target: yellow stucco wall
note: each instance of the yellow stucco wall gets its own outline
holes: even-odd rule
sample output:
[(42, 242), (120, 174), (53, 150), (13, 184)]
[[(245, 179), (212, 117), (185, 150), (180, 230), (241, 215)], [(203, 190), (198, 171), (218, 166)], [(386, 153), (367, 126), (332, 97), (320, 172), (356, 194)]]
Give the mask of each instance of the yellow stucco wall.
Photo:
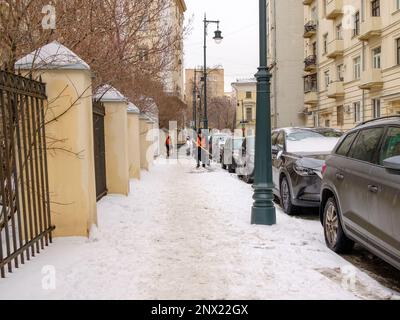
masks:
[(128, 113), (128, 141), (129, 163), (129, 177), (132, 179), (140, 179), (140, 172), (141, 168), (140, 163), (140, 133), (139, 114)]
[(129, 172), (128, 149), (128, 128), (127, 105), (125, 102), (104, 102), (106, 112), (105, 121), (105, 140), (106, 162), (106, 170), (107, 188), (109, 194), (114, 194), (129, 195)]
[(91, 226), (97, 223), (97, 218), (93, 140), (92, 97), (91, 76), (89, 71), (77, 70), (52, 70), (42, 73), (43, 80), (46, 84), (46, 90), (49, 102), (46, 117), (47, 122), (66, 112), (55, 121), (46, 126), (46, 131), (48, 154), (48, 165), (49, 187), (51, 202), (51, 212), (52, 222), (56, 227), (54, 237), (77, 236), (88, 236)]
[(148, 145), (147, 138), (146, 140), (148, 130), (147, 119), (141, 119), (141, 117), (139, 122), (140, 134), (140, 161), (141, 169), (148, 170), (149, 170), (149, 165), (147, 157)]

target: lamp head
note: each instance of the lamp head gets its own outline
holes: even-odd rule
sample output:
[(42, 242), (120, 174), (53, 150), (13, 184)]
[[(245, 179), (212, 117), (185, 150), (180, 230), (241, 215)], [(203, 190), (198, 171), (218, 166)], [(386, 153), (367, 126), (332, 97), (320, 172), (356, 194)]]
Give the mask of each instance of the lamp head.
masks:
[(219, 26), (215, 32), (215, 35), (213, 39), (214, 39), (217, 44), (220, 44), (222, 41), (223, 40), (222, 33), (219, 29)]

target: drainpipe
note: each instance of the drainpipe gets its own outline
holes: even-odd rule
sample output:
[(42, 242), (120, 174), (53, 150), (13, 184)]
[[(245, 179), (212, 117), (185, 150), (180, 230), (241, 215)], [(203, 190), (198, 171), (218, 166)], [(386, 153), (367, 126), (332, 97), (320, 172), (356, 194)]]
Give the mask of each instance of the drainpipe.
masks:
[[(362, 122), (365, 122), (365, 99), (366, 101), (365, 89), (362, 89)], [(365, 46), (365, 42), (363, 40), (362, 45), (362, 68), (364, 72), (366, 69), (365, 56), (366, 58), (365, 50), (366, 50)]]

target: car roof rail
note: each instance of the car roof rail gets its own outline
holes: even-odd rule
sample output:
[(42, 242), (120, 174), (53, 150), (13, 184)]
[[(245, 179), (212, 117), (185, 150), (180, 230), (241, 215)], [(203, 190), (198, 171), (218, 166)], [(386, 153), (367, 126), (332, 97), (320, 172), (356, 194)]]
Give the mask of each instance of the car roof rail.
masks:
[(377, 118), (366, 121), (363, 122), (357, 125), (357, 127), (359, 127), (369, 123), (382, 120), (391, 119), (393, 118), (400, 119), (400, 115), (391, 115), (393, 116), (389, 116)]

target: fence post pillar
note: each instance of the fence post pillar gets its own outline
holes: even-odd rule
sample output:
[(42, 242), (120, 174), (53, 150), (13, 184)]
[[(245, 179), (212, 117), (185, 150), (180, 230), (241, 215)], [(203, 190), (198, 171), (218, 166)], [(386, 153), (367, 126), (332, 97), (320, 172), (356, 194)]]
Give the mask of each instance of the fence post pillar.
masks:
[(122, 95), (117, 89), (107, 85), (99, 89), (95, 97), (100, 97), (100, 101), (104, 103), (106, 113), (105, 118), (105, 142), (106, 164), (107, 188), (109, 194), (114, 194), (129, 195), (129, 169), (128, 146), (128, 118), (127, 111), (128, 105), (127, 98)]
[(43, 81), (46, 85), (47, 103), (45, 107), (46, 120), (46, 139), (47, 143), (49, 187), (50, 194), (52, 223), (57, 227), (54, 233), (55, 237), (76, 236), (88, 236), (91, 226), (97, 223), (97, 217), (93, 139), (92, 96), (92, 77), (90, 68), (86, 63), (70, 50), (57, 42), (52, 42), (21, 59), (16, 64), (16, 68), (21, 70), (23, 74), (31, 72), (35, 78), (42, 76)]
[(140, 163), (141, 169), (149, 171), (148, 170), (150, 169), (149, 165), (148, 152), (148, 143), (147, 141), (148, 127), (147, 123), (148, 119), (144, 114), (141, 114), (139, 118), (140, 134)]
[(128, 109), (128, 140), (129, 162), (129, 175), (131, 179), (140, 179), (140, 172), (141, 168), (140, 163), (140, 122), (139, 117), (140, 113), (139, 109), (133, 104), (129, 104)]

